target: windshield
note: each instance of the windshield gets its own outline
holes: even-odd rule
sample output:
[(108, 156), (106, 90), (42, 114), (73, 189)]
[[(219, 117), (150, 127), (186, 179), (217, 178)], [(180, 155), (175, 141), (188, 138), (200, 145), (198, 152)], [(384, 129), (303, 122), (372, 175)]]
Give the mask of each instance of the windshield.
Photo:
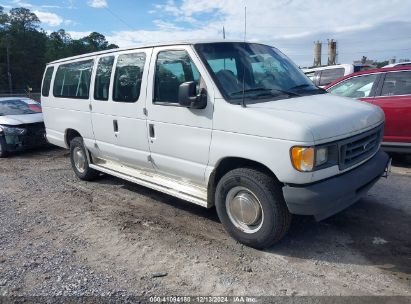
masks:
[(268, 100), (289, 98), (307, 95), (326, 93), (325, 91), (315, 86), (304, 73), (283, 54), (275, 48), (261, 44), (247, 43), (229, 43), (224, 42), (220, 43), (214, 43), (196, 44), (195, 47), (201, 58), (205, 63), (208, 69), (221, 92), (229, 102), (240, 103), (243, 98), (244, 91), (244, 99), (247, 103)]
[(0, 116), (13, 115), (19, 115), (42, 113), (41, 107), (41, 105), (37, 102), (33, 100), (25, 99), (12, 99), (10, 100), (0, 100)]

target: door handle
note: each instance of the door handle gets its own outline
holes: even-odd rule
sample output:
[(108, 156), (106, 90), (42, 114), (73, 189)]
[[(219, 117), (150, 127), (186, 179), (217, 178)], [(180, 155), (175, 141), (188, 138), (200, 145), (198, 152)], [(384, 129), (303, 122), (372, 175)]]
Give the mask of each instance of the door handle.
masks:
[(154, 124), (149, 124), (149, 134), (150, 138), (155, 138), (155, 133)]
[(117, 120), (113, 120), (113, 128), (115, 133), (118, 133), (118, 121)]

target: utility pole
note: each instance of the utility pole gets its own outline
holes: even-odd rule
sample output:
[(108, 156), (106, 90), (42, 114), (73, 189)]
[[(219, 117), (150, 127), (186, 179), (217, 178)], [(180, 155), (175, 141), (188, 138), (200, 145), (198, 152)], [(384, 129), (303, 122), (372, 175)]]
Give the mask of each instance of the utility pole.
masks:
[(12, 75), (10, 71), (10, 58), (9, 49), (10, 47), (9, 42), (9, 38), (7, 34), (6, 37), (6, 48), (7, 66), (8, 83), (9, 85), (9, 93), (11, 94), (13, 93), (12, 86)]
[(10, 23), (6, 23), (6, 32), (5, 36), (6, 44), (6, 52), (7, 68), (7, 72), (9, 89), (9, 93), (12, 94), (13, 92), (12, 80), (12, 76), (10, 68), (10, 36), (8, 31), (10, 26)]

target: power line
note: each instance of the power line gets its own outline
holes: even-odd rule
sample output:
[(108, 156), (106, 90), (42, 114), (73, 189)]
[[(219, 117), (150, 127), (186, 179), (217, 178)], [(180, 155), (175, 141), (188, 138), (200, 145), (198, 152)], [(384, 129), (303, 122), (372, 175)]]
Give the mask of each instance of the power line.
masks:
[(116, 18), (121, 22), (132, 30), (135, 30), (135, 28), (123, 19), (118, 15), (111, 10), (108, 6), (103, 7), (112, 15)]

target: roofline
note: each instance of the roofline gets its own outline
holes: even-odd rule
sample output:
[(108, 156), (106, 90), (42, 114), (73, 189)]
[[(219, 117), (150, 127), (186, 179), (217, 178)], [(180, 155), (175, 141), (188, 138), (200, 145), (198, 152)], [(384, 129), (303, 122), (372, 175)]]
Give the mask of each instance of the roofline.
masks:
[(302, 68), (302, 70), (308, 72), (320, 70), (326, 69), (330, 69), (349, 66), (354, 66), (354, 64), (351, 64), (347, 63), (345, 64), (327, 65), (325, 66), (309, 68)]
[(398, 71), (409, 71), (411, 70), (411, 66), (400, 66), (398, 67), (379, 68), (373, 69), (365, 70), (349, 74), (338, 79), (337, 79), (325, 87), (325, 89), (327, 89), (344, 80), (353, 77), (361, 75), (373, 74), (380, 73)]
[(411, 61), (406, 61), (402, 62), (398, 62), (391, 64), (386, 65), (382, 68), (398, 67), (404, 65), (409, 65), (411, 62)]
[(353, 63), (340, 63), (342, 64), (330, 65), (326, 65), (318, 67), (307, 68), (303, 68), (301, 69), (305, 72), (310, 72), (319, 70), (330, 69), (341, 67), (351, 66), (352, 67), (364, 67), (375, 66), (371, 64)]
[[(108, 54), (124, 51), (134, 50), (139, 49), (145, 48), (158, 47), (176, 45), (192, 45), (202, 43), (221, 43), (245, 42), (238, 40), (197, 40), (193, 41), (187, 41), (165, 42), (154, 43), (148, 44), (144, 44), (133, 46), (118, 48), (101, 51), (88, 53), (70, 57), (59, 59), (48, 63), (45, 65), (50, 65), (79, 59)], [(252, 43), (257, 43), (255, 42), (249, 42)]]

